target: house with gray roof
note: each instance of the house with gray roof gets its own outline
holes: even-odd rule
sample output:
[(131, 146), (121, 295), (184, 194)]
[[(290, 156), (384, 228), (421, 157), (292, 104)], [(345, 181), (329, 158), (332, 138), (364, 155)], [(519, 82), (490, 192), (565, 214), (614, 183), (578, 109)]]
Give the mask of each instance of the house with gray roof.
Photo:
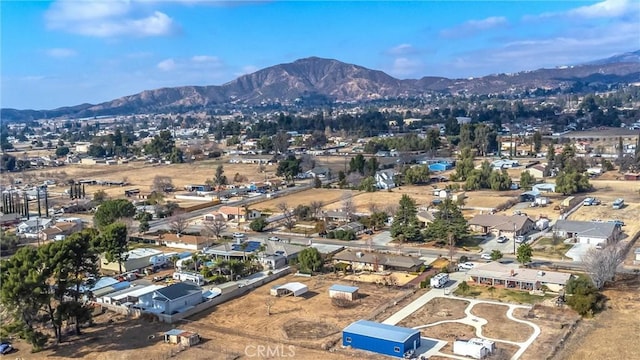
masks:
[(572, 278), (572, 274), (559, 272), (545, 271), (541, 271), (536, 269), (520, 268), (516, 265), (512, 265), (502, 264), (498, 262), (492, 262), (477, 266), (467, 272), (468, 279), (476, 284), (497, 287), (520, 290), (540, 290), (544, 285), (552, 291), (559, 291), (564, 288), (568, 280)]
[(144, 295), (138, 298), (138, 306), (145, 311), (158, 314), (165, 314), (169, 315), (185, 311), (203, 302), (203, 296), (202, 289), (197, 285), (186, 282), (181, 282), (165, 287)]
[(395, 182), (395, 178), (396, 172), (392, 169), (388, 169), (382, 170), (376, 172), (374, 177), (376, 182), (376, 186), (380, 189), (386, 190), (394, 188), (396, 186)]
[(405, 271), (416, 271), (420, 266), (424, 265), (424, 261), (416, 257), (389, 254), (385, 254), (373, 252), (366, 252), (345, 250), (334, 255), (333, 258), (334, 263), (341, 263), (348, 264), (352, 270), (369, 271), (377, 271), (394, 270)]
[(475, 216), (468, 221), (471, 230), (483, 233), (496, 233), (496, 235), (502, 235), (512, 237), (526, 234), (535, 229), (535, 222), (527, 216), (523, 215), (514, 215), (510, 216), (490, 214), (481, 214)]
[(557, 236), (574, 239), (575, 242), (585, 244), (597, 244), (602, 243), (609, 244), (615, 242), (620, 238), (621, 230), (621, 226), (613, 222), (582, 221), (568, 220), (557, 220), (553, 227), (554, 234)]

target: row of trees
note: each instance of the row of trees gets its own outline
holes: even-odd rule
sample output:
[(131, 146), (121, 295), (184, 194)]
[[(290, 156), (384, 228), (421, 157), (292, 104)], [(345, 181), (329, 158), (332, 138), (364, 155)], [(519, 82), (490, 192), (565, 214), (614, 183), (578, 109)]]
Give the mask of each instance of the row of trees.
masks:
[(452, 241), (455, 244), (465, 240), (469, 235), (468, 225), (458, 205), (452, 200), (448, 198), (438, 205), (437, 210), (434, 214), (434, 220), (428, 223), (423, 230), (418, 221), (416, 204), (415, 200), (405, 194), (401, 199), (397, 210), (394, 215), (392, 224), (390, 230), (391, 236), (395, 239), (402, 242), (429, 241), (434, 241), (442, 245)]
[(99, 231), (92, 229), (87, 229), (74, 234), (63, 240), (45, 244), (39, 247), (23, 246), (9, 259), (2, 261), (0, 276), (0, 302), (9, 315), (9, 321), (2, 329), (5, 333), (17, 335), (31, 344), (36, 351), (45, 346), (50, 335), (41, 329), (51, 327), (56, 342), (61, 342), (65, 333), (64, 329), (74, 325), (75, 334), (80, 334), (82, 325), (91, 320), (92, 310), (84, 300), (83, 296), (85, 287), (91, 287), (98, 275), (97, 267), (99, 254), (104, 254), (107, 260), (121, 262), (126, 260), (127, 242), (127, 229), (123, 223), (111, 223)]

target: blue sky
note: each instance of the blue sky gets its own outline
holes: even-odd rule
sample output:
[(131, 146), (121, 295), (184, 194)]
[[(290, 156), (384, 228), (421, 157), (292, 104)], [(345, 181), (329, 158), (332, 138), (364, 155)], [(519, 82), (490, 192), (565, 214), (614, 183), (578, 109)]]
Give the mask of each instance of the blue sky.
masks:
[(384, 71), (397, 78), (417, 78), (428, 76), (468, 77), (580, 63), (640, 49), (640, 0), (560, 1), (351, 1), (204, 1), (198, 0), (4, 1), (0, 3), (1, 19), (1, 89), (0, 102), (1, 107), (45, 109), (106, 101), (148, 89), (186, 85), (218, 85), (258, 69), (311, 56), (325, 57)]

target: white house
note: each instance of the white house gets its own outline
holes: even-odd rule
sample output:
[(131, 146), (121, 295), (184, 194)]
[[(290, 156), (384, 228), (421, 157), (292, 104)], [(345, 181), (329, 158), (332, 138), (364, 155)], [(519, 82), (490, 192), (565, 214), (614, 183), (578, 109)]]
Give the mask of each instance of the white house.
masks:
[(395, 187), (395, 179), (396, 172), (392, 169), (387, 169), (385, 170), (381, 170), (376, 172), (374, 177), (376, 182), (376, 186), (380, 189), (386, 190), (391, 189)]
[(17, 227), (17, 233), (25, 237), (30, 238), (37, 238), (39, 233), (43, 230), (48, 228), (53, 225), (53, 221), (51, 219), (41, 218), (33, 218), (20, 223)]
[(240, 207), (222, 206), (218, 212), (223, 215), (226, 221), (243, 222), (247, 221), (251, 221), (261, 217), (261, 212), (257, 210), (253, 209), (245, 210), (244, 208)]

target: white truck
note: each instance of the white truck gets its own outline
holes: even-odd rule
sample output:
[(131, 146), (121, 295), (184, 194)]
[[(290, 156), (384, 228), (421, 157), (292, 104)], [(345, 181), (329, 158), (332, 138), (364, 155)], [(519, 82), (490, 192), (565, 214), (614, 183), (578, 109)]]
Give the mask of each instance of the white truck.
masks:
[(449, 274), (445, 273), (440, 273), (431, 278), (430, 282), (430, 286), (433, 288), (440, 288), (445, 286), (449, 281)]

